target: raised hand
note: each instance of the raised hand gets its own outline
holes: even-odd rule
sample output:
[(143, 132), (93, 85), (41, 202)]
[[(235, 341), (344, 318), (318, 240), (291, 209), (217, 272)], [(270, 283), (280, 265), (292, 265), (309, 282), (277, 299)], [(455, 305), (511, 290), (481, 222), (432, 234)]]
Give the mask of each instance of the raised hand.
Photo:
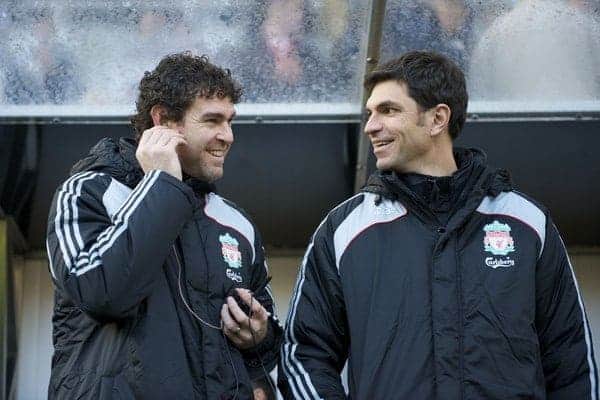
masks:
[(177, 150), (178, 146), (183, 146), (187, 144), (186, 140), (180, 132), (165, 126), (155, 126), (143, 132), (139, 142), (136, 153), (136, 157), (145, 174), (156, 169), (164, 171), (181, 180), (182, 178), (182, 169)]

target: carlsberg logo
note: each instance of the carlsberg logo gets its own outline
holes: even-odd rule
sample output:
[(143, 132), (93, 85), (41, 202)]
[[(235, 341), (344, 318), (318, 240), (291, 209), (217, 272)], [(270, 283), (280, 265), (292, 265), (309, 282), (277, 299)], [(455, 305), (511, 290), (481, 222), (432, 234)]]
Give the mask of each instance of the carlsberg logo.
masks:
[(514, 260), (509, 258), (503, 259), (496, 258), (492, 257), (487, 257), (485, 260), (485, 264), (489, 267), (496, 269), (497, 268), (502, 268), (511, 267), (515, 265), (515, 261)]

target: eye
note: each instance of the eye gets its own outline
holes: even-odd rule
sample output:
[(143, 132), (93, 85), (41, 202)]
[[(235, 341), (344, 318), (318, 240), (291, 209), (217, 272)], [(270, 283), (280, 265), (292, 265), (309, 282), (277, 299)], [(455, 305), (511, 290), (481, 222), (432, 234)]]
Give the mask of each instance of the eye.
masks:
[(391, 107), (387, 106), (385, 106), (380, 109), (380, 113), (385, 114), (391, 114), (395, 109)]

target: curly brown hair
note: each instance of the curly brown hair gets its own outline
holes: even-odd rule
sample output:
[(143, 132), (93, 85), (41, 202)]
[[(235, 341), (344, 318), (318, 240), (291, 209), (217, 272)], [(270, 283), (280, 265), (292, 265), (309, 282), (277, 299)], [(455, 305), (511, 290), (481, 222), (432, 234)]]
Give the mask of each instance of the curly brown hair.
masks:
[(139, 94), (136, 104), (136, 114), (132, 116), (130, 120), (134, 129), (136, 139), (139, 139), (144, 131), (154, 126), (150, 111), (155, 104), (164, 107), (166, 113), (164, 116), (168, 121), (181, 122), (185, 113), (197, 97), (209, 98), (214, 97), (231, 99), (232, 103), (238, 103), (242, 95), (242, 88), (233, 78), (229, 69), (221, 68), (211, 63), (206, 55), (196, 56), (188, 51), (165, 56), (153, 71), (146, 71), (139, 85)]

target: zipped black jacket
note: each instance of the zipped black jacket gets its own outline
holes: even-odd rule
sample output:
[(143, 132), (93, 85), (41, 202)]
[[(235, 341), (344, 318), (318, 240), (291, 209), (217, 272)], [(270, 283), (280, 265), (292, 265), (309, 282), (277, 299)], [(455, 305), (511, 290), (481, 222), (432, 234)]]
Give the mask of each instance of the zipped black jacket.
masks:
[(280, 388), (286, 399), (347, 399), (339, 374), (347, 360), (349, 398), (363, 400), (411, 399), (551, 400), (598, 399), (597, 376), (590, 333), (577, 283), (563, 243), (546, 210), (523, 194), (514, 191), (506, 173), (487, 167), (482, 153), (466, 150), (471, 155), (473, 163), (458, 210), (451, 213), (447, 223), (442, 225), (428, 207), (393, 173), (377, 172), (363, 191), (333, 209), (316, 230), (303, 260), (290, 306), (279, 365)]
[[(55, 290), (53, 325), (54, 351), (48, 397), (54, 399), (252, 399), (250, 380), (273, 368), (276, 362), (282, 328), (271, 318), (266, 339), (252, 349), (241, 352), (229, 342), (219, 328), (221, 307), (234, 286), (255, 289), (265, 285), (268, 273), (260, 237), (253, 224), (236, 206), (212, 192), (208, 185), (189, 179), (185, 183), (158, 169), (144, 176), (135, 158), (135, 143), (127, 138), (117, 142), (105, 138), (92, 149), (90, 155), (75, 166), (71, 176), (56, 192), (48, 220), (47, 247)], [(254, 295), (273, 316), (273, 300), (268, 286)]]

